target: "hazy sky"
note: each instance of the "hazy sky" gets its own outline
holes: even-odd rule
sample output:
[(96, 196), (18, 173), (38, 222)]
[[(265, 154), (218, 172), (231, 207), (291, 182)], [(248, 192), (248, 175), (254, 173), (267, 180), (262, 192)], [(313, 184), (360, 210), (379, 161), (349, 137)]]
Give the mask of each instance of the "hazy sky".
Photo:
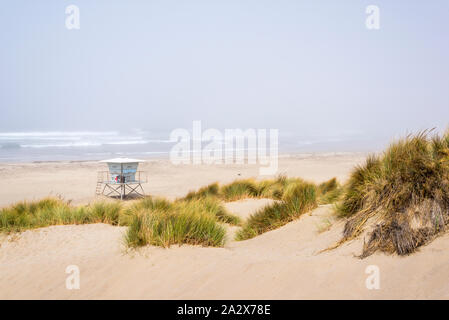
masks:
[[(347, 134), (390, 135), (431, 127), (445, 128), (449, 123), (449, 1), (375, 0), (371, 1), (299, 0), (284, 1), (246, 0), (231, 1), (115, 0), (47, 0), (31, 1), (4, 1), (0, 7), (0, 131), (71, 130), (107, 130), (140, 128), (146, 130), (171, 130), (178, 127), (190, 128), (193, 120), (202, 120), (204, 127), (229, 128), (274, 128), (300, 135), (316, 134), (333, 135)], [(72, 3), (80, 8), (80, 30), (67, 30), (65, 26), (65, 7)], [(379, 5), (381, 30), (376, 31), (365, 28), (366, 5)]]

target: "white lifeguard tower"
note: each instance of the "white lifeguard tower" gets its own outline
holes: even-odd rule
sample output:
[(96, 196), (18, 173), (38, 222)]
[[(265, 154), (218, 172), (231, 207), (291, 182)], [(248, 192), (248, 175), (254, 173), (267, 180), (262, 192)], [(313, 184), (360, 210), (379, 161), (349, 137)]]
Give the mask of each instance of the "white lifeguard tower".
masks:
[(146, 174), (147, 173), (137, 170), (139, 163), (145, 162), (144, 160), (125, 158), (115, 158), (113, 159), (99, 161), (108, 165), (109, 171), (99, 171), (98, 175), (96, 191), (96, 195), (114, 196), (118, 197), (122, 200), (127, 197), (131, 196), (144, 197), (145, 195), (142, 183), (147, 183)]

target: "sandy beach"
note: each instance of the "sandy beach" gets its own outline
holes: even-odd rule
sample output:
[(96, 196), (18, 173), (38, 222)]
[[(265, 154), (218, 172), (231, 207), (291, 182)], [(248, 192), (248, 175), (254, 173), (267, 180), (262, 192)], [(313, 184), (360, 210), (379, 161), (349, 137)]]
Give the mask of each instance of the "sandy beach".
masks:
[[(449, 290), (447, 262), (449, 254), (445, 249), (449, 243), (449, 236), (440, 237), (411, 256), (403, 257), (378, 253), (362, 260), (355, 257), (361, 250), (363, 239), (352, 241), (334, 250), (321, 252), (340, 238), (344, 222), (334, 217), (331, 205), (323, 205), (281, 228), (245, 241), (233, 241), (232, 236), (238, 227), (227, 227), (228, 240), (223, 248), (211, 248), (183, 245), (165, 249), (149, 246), (136, 250), (126, 249), (122, 238), (126, 228), (102, 224), (55, 226), (0, 236), (0, 299), (252, 299), (382, 299), (449, 298)], [(0, 177), (7, 187), (1, 194), (0, 201), (2, 206), (24, 199), (30, 200), (57, 194), (76, 203), (88, 203), (94, 201), (96, 171), (103, 169), (102, 165), (94, 162), (55, 163), (0, 164)], [(164, 160), (153, 160), (144, 164), (141, 169), (149, 173), (149, 181), (144, 187), (148, 194), (176, 198), (193, 189), (215, 181), (229, 182), (238, 178), (257, 177), (257, 166), (175, 166)], [(346, 179), (352, 167), (364, 160), (365, 154), (313, 154), (281, 157), (279, 171), (290, 176), (300, 176), (315, 182), (320, 182), (335, 176), (342, 181)], [(246, 199), (225, 204), (229, 210), (244, 219), (257, 209), (272, 201), (268, 199)], [(68, 290), (65, 285), (67, 276), (66, 267), (74, 264), (80, 269), (80, 290)], [(378, 266), (380, 274), (380, 290), (368, 290), (365, 284), (367, 277), (366, 268), (372, 265)]]
[[(56, 162), (0, 164), (0, 178), (3, 184), (7, 186), (0, 195), (0, 206), (5, 206), (18, 201), (40, 199), (47, 196), (60, 196), (77, 204), (84, 204), (95, 200), (95, 190), (97, 178), (97, 172), (107, 170), (107, 166), (103, 163), (88, 161), (84, 162)], [(188, 192), (214, 182), (227, 183), (236, 179), (253, 178), (270, 178), (270, 176), (259, 176), (259, 165), (173, 165), (169, 160), (161, 159), (149, 159), (144, 163), (140, 164), (139, 169), (146, 172), (148, 177), (148, 183), (143, 185), (146, 193), (155, 196), (162, 196), (171, 199), (183, 196)], [(315, 182), (321, 182), (336, 176), (341, 182), (345, 180), (353, 166), (363, 161), (365, 153), (321, 153), (311, 154), (288, 155), (280, 156), (278, 174), (301, 178)]]

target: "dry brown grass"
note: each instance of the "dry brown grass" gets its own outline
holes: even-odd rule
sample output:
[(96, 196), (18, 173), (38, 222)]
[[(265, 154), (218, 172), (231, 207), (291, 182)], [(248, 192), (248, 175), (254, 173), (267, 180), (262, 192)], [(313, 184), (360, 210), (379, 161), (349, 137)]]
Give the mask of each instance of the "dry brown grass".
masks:
[(389, 253), (395, 253), (402, 255), (413, 253), (418, 247), (428, 242), (446, 230), (449, 219), (449, 133), (442, 137), (438, 136), (429, 137), (429, 133), (424, 132), (417, 135), (407, 137), (392, 144), (382, 155), (369, 157), (364, 165), (358, 167), (354, 170), (346, 187), (342, 202), (338, 206), (340, 215), (348, 218), (341, 243), (354, 238), (361, 234), (364, 230), (369, 229), (368, 241), (364, 246), (361, 258), (368, 256), (378, 250)]

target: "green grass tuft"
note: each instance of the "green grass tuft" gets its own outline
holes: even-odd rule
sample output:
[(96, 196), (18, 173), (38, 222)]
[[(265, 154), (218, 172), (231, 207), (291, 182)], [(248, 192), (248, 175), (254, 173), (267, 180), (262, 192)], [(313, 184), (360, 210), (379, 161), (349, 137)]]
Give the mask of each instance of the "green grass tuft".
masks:
[(341, 185), (338, 183), (336, 178), (332, 178), (332, 179), (322, 183), (317, 187), (318, 201), (319, 204), (329, 204), (337, 202), (340, 198), (343, 193), (343, 189)]
[(368, 243), (365, 244), (361, 257), (366, 257), (378, 250), (403, 255), (412, 253), (420, 246), (428, 242), (446, 229), (449, 219), (449, 135), (429, 137), (426, 132), (413, 136), (409, 136), (394, 143), (382, 154), (378, 156), (370, 156), (364, 165), (357, 167), (353, 172), (345, 188), (342, 202), (337, 206), (341, 216), (348, 217), (341, 243), (357, 236), (364, 230), (367, 224), (372, 224)]
[(229, 213), (223, 205), (221, 201), (216, 198), (209, 196), (209, 197), (194, 201), (187, 202), (185, 206), (194, 212), (204, 211), (211, 214), (220, 222), (227, 223), (233, 225), (240, 225), (241, 221), (240, 217)]
[(190, 200), (199, 199), (212, 196), (219, 196), (219, 193), (220, 189), (218, 183), (214, 183), (207, 186), (201, 188), (197, 191), (191, 191), (181, 200)]
[(20, 202), (9, 207), (0, 209), (0, 231), (7, 232), (19, 231), (56, 225), (96, 223), (100, 222), (115, 225), (119, 224), (120, 216), (122, 212), (122, 205), (118, 202), (102, 203), (104, 202), (95, 203), (89, 206), (84, 206), (74, 207), (65, 202), (60, 199), (50, 198), (46, 198), (39, 201), (27, 202)]
[(224, 186), (220, 188), (220, 193), (224, 200), (229, 201), (234, 201), (246, 198), (258, 197), (259, 193), (258, 191), (257, 184), (254, 179), (246, 179), (244, 180), (237, 180), (231, 183)]
[(263, 233), (280, 227), (291, 221), (296, 219), (306, 212), (311, 210), (317, 206), (316, 197), (316, 187), (312, 184), (297, 180), (294, 182), (290, 182), (287, 186), (282, 198), (281, 202), (276, 202), (263, 208), (250, 216), (236, 235), (236, 240), (244, 240), (252, 238)]
[(208, 213), (191, 211), (191, 208), (185, 207), (179, 207), (167, 211), (163, 211), (156, 209), (143, 209), (134, 215), (126, 235), (126, 239), (128, 246), (133, 247), (143, 246), (149, 244), (165, 247), (169, 247), (174, 244), (187, 244), (209, 246), (223, 246), (225, 237), (225, 229), (217, 223), (215, 217)]
[(141, 200), (128, 209), (129, 224), (129, 228), (126, 235), (126, 239), (128, 246), (133, 247), (143, 246), (148, 244), (168, 247), (173, 244), (188, 244), (208, 246), (222, 246), (224, 243), (225, 230), (218, 222), (227, 223), (237, 225), (241, 223), (240, 218), (229, 213), (218, 198), (210, 195), (208, 196), (203, 195), (200, 197), (189, 197), (190, 200), (181, 199), (171, 203), (163, 199), (153, 199), (149, 198)]
[[(112, 202), (97, 202), (89, 206), (87, 209), (89, 212), (93, 221), (99, 221), (113, 225), (119, 225), (120, 223), (121, 214), (123, 210), (122, 204), (117, 201)], [(82, 208), (77, 208), (80, 209)]]

